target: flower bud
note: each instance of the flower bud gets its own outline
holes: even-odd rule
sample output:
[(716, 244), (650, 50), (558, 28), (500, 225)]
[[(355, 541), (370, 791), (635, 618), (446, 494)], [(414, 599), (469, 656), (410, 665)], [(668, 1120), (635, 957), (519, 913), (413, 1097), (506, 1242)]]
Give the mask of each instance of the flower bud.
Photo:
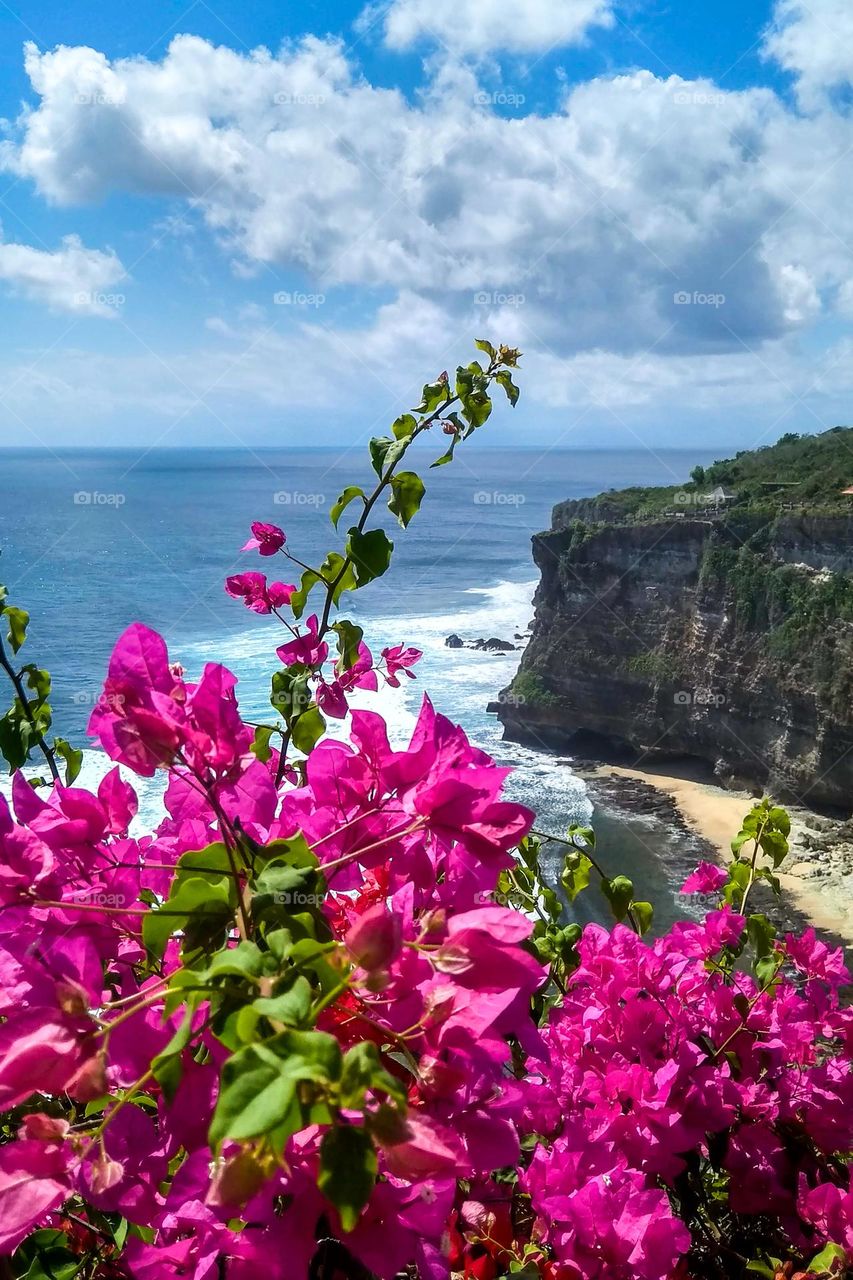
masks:
[(103, 1153), (86, 1170), (87, 1179), (93, 1192), (97, 1194), (101, 1194), (109, 1190), (122, 1180), (124, 1176), (124, 1168), (121, 1164)]
[(402, 947), (402, 933), (400, 919), (397, 915), (391, 913), (382, 902), (371, 907), (358, 918), (346, 935), (345, 943), (356, 964), (369, 972), (386, 969), (399, 954)]
[(70, 1126), (68, 1121), (62, 1118), (54, 1117), (41, 1112), (28, 1115), (24, 1118), (19, 1134), (19, 1138), (50, 1142), (55, 1142), (64, 1140), (69, 1131)]

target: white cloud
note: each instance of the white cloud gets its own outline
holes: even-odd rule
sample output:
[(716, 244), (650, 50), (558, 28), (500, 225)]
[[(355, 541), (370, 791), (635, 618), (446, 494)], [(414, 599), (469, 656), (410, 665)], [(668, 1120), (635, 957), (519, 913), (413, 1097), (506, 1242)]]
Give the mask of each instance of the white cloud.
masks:
[[(281, 369), (298, 368), (314, 404), (369, 390), (370, 412), (384, 413), (396, 361), (408, 372), (477, 331), (519, 343), (527, 353), (533, 399), (555, 411), (574, 403), (595, 412), (645, 413), (693, 399), (700, 408), (740, 405), (763, 418), (806, 394), (818, 422), (837, 405), (810, 391), (809, 362), (797, 350), (797, 339), (820, 320), (833, 333), (853, 309), (853, 211), (848, 196), (853, 120), (825, 97), (807, 115), (792, 110), (769, 89), (729, 92), (706, 80), (664, 79), (645, 71), (593, 79), (572, 89), (554, 112), (510, 118), (487, 104), (472, 65), (444, 60), (415, 101), (363, 79), (337, 42), (308, 39), (274, 56), (264, 49), (241, 54), (195, 37), (178, 37), (162, 57), (111, 60), (90, 48), (28, 49), (25, 63), (38, 101), (20, 117), (0, 160), (56, 204), (97, 202), (115, 191), (170, 197), (169, 216), (180, 230), (181, 206), (207, 224), (239, 278), (269, 280), (269, 323), (284, 327), (272, 294), (298, 271), (306, 292), (333, 295), (339, 286), (354, 286), (366, 317), (356, 328), (335, 327), (332, 307), (274, 334), (257, 311), (215, 320), (203, 342), (252, 346), (217, 382), (216, 403), (288, 406), (296, 393)], [(168, 355), (175, 376), (153, 390), (148, 357), (99, 363), (93, 398), (112, 407), (149, 399), (159, 413), (184, 412), (221, 358), (207, 350)], [(772, 44), (804, 20), (792, 0), (782, 0), (767, 50), (806, 79), (806, 54)], [(60, 395), (101, 358), (80, 356), (72, 368), (58, 359), (44, 369), (43, 395)], [(529, 5), (530, 24), (511, 9), (519, 34), (542, 31), (531, 14), (556, 23), (583, 6)], [(388, 14), (416, 19), (419, 4), (400, 0)], [(818, 72), (816, 53), (810, 83), (841, 72)], [(815, 0), (825, 17), (834, 0)], [(838, 378), (822, 381), (838, 398)]]
[(54, 251), (39, 249), (13, 242), (0, 242), (0, 279), (14, 290), (57, 311), (80, 315), (114, 317), (124, 297), (114, 289), (126, 273), (116, 254), (85, 247), (77, 236), (69, 235), (64, 238), (59, 249)]
[[(814, 315), (822, 294), (849, 278), (853, 212), (831, 184), (845, 179), (841, 161), (851, 140), (851, 123), (834, 115), (817, 123), (791, 115), (769, 90), (723, 93), (710, 82), (658, 78), (648, 71), (593, 80), (574, 89), (556, 113), (510, 119), (478, 103), (478, 81), (468, 70), (445, 65), (417, 104), (358, 78), (337, 44), (311, 39), (274, 57), (262, 49), (246, 56), (193, 37), (179, 37), (161, 60), (109, 60), (89, 48), (27, 51), (27, 69), (41, 101), (19, 121), (19, 146), (7, 145), (5, 163), (57, 202), (98, 200), (113, 189), (182, 197), (198, 210), (243, 272), (259, 264), (304, 271), (310, 287), (327, 292), (338, 284), (414, 290), (462, 315), (477, 293), (526, 295), (528, 324), (545, 350), (611, 349), (628, 354), (655, 342), (672, 351), (717, 351), (778, 338)], [(674, 295), (725, 293), (726, 309), (674, 306)]]
[(796, 77), (798, 97), (804, 108), (809, 110), (818, 109), (835, 90), (849, 87), (853, 82), (853, 6), (846, 0), (778, 0), (772, 24), (765, 37), (764, 52)]
[(375, 6), (368, 8), (360, 24), (363, 29), (374, 24), (381, 7), (385, 40), (391, 48), (403, 49), (421, 41), (445, 47), (452, 55), (483, 56), (502, 49), (517, 53), (540, 52), (581, 41), (591, 27), (607, 27), (613, 24), (611, 0), (515, 0), (515, 4), (502, 0), (394, 0), (389, 7)]

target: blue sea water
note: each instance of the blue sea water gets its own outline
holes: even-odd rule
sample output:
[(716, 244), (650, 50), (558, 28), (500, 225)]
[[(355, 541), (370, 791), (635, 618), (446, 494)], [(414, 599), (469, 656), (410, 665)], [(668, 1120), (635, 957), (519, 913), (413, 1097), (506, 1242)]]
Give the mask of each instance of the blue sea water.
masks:
[[(272, 563), (240, 551), (252, 520), (267, 520), (286, 528), (289, 548), (306, 563), (319, 563), (325, 551), (340, 544), (329, 523), (329, 509), (345, 484), (373, 485), (365, 450), (286, 449), (15, 450), (0, 451), (0, 575), (12, 601), (31, 611), (29, 651), (52, 672), (55, 728), (80, 745), (115, 639), (133, 621), (140, 620), (164, 633), (174, 659), (195, 676), (206, 661), (221, 661), (235, 671), (245, 718), (264, 718), (281, 626), (274, 618), (258, 618), (223, 593), (224, 577), (246, 568), (272, 570), (285, 581), (297, 581), (280, 558)], [(416, 681), (378, 695), (381, 709), (401, 743), (411, 729), (423, 692), (501, 762), (520, 767), (509, 783), (510, 794), (537, 809), (540, 825), (560, 835), (571, 821), (587, 821), (593, 807), (566, 759), (501, 742), (499, 725), (484, 709), (516, 671), (519, 653), (499, 656), (445, 648), (446, 635), (513, 637), (527, 628), (537, 576), (530, 554), (530, 535), (548, 525), (554, 503), (632, 484), (671, 484), (685, 479), (692, 465), (713, 460), (699, 451), (534, 450), (487, 448), (460, 450), (455, 465), (426, 470), (443, 445), (438, 437), (413, 460), (428, 484), (423, 509), (404, 533), (389, 516), (387, 527), (396, 546), (388, 575), (343, 602), (374, 650), (403, 640), (425, 650)], [(603, 812), (595, 815), (602, 858), (615, 869), (634, 875), (639, 896), (655, 896), (662, 924), (674, 915), (673, 887), (684, 861), (675, 837), (648, 823)], [(152, 814), (158, 803), (156, 785), (142, 795)], [(87, 755), (87, 774), (103, 764), (93, 752)]]

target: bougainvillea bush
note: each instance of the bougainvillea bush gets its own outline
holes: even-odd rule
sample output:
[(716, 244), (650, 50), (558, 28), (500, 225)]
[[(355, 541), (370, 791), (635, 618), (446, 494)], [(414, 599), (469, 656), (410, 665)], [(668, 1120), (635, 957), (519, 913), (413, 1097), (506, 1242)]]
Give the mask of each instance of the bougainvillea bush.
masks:
[[(0, 747), (12, 769), (11, 804), (0, 797), (0, 1252), (4, 1276), (220, 1280), (457, 1276), (608, 1280), (845, 1274), (853, 1258), (851, 1014), (841, 995), (848, 978), (841, 956), (808, 932), (783, 938), (754, 906), (754, 884), (770, 884), (787, 850), (788, 817), (768, 800), (748, 814), (727, 868), (700, 865), (684, 890), (705, 896), (708, 914), (653, 937), (651, 904), (636, 898), (631, 880), (599, 865), (592, 830), (540, 833), (531, 812), (500, 797), (505, 773), (424, 697), (410, 744), (395, 750), (378, 713), (358, 708), (358, 692), (413, 679), (420, 653), (402, 642), (375, 655), (338, 606), (388, 569), (393, 545), (376, 512), (385, 503), (404, 529), (422, 505), (424, 479), (403, 465), (413, 443), (430, 430), (446, 435), (442, 464), (488, 419), (495, 385), (515, 404), (517, 351), (478, 343), (484, 359), (426, 386), (419, 407), (370, 444), (373, 488), (347, 487), (330, 514), (350, 528), (318, 568), (303, 564), (277, 526), (257, 522), (246, 545), (247, 571), (227, 579), (226, 592), (277, 628), (270, 723), (247, 725), (240, 715), (233, 674), (215, 663), (188, 674), (172, 661), (162, 638), (138, 623), (119, 637), (89, 730), (114, 765), (93, 792), (74, 785), (80, 752), (51, 734), (48, 673), (20, 659), (28, 617), (4, 600), (0, 663), (12, 681), (12, 704), (0, 723)], [(164, 771), (166, 816), (155, 831), (136, 835), (134, 780)], [(611, 929), (573, 924), (571, 902), (591, 885), (601, 890), (615, 919)], [(561, 848), (561, 889), (542, 880)], [(328, 719), (346, 720), (344, 737), (327, 734)]]

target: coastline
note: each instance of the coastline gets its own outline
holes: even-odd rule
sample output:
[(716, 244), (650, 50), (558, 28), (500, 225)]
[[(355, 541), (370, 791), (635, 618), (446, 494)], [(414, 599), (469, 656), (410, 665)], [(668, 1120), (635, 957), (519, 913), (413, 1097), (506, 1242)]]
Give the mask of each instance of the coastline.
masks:
[[(791, 906), (817, 928), (853, 948), (853, 863), (850, 824), (827, 819), (797, 806), (786, 806), (791, 816), (790, 852), (778, 876)], [(742, 820), (756, 799), (746, 790), (729, 790), (705, 779), (689, 762), (680, 762), (661, 767), (649, 766), (642, 768), (593, 762), (578, 771), (590, 782), (594, 795), (597, 784), (606, 784), (611, 798), (622, 787), (640, 784), (668, 798), (684, 827), (702, 839), (722, 863), (731, 857), (731, 841), (740, 829)]]

